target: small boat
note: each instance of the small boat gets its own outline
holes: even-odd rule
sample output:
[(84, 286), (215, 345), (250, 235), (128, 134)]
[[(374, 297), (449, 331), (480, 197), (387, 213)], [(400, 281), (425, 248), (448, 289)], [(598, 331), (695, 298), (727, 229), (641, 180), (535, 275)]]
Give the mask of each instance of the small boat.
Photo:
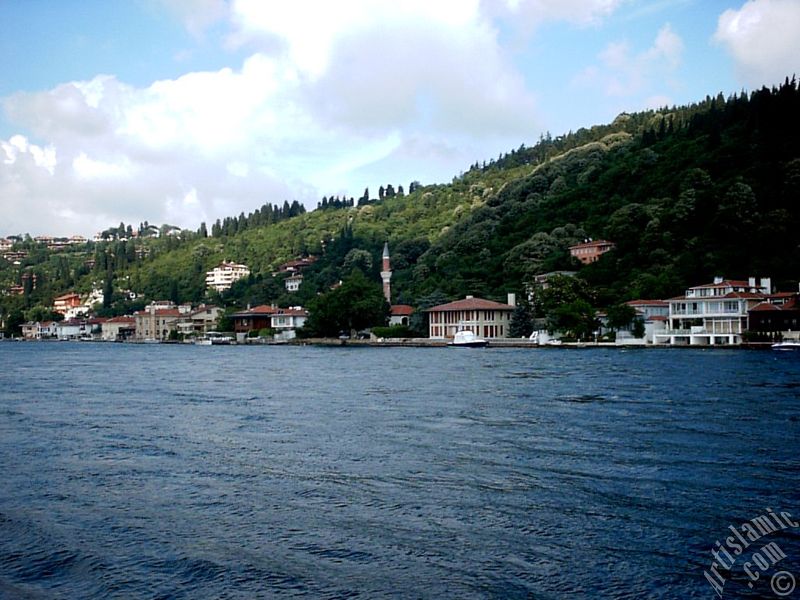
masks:
[(487, 341), (484, 339), (479, 337), (473, 332), (469, 330), (457, 331), (453, 340), (448, 345), (455, 347), (483, 347), (487, 346)]
[(232, 339), (219, 332), (211, 331), (204, 336), (195, 340), (195, 345), (231, 345), (234, 343)]
[(782, 342), (776, 343), (770, 347), (774, 350), (783, 351), (796, 351), (800, 350), (800, 341), (786, 341)]

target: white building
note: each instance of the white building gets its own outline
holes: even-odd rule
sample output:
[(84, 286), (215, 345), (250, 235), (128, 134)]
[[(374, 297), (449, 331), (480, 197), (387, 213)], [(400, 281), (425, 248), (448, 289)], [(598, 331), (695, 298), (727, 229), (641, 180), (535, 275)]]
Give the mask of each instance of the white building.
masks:
[(296, 273), (291, 275), (284, 280), (285, 289), (290, 293), (297, 292), (303, 280), (303, 275), (300, 273)]
[(293, 339), (296, 335), (296, 329), (301, 328), (305, 323), (308, 317), (308, 312), (300, 307), (290, 307), (292, 308), (280, 309), (271, 315), (271, 327), (275, 332), (274, 339)]
[(713, 283), (689, 288), (684, 295), (668, 300), (669, 308), (666, 330), (654, 334), (654, 343), (676, 345), (736, 345), (742, 342), (742, 334), (748, 327), (748, 311), (767, 297), (771, 292), (771, 282), (769, 278), (762, 278), (758, 284), (752, 276), (748, 281), (726, 280), (718, 276)]
[(207, 287), (214, 289), (218, 292), (222, 292), (229, 289), (236, 280), (249, 276), (250, 270), (247, 265), (224, 261), (216, 267), (206, 273), (206, 283)]

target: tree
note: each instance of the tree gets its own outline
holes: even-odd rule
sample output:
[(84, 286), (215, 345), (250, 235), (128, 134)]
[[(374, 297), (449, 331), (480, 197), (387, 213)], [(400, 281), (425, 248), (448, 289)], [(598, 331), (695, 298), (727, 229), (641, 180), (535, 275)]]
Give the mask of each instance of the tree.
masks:
[(547, 316), (548, 330), (564, 332), (568, 335), (580, 340), (590, 339), (598, 325), (595, 315), (595, 311), (589, 303), (581, 299), (560, 305), (553, 309)]
[(309, 303), (310, 316), (304, 328), (304, 333), (311, 336), (332, 337), (338, 336), (342, 331), (349, 332), (373, 326), (386, 325), (389, 313), (389, 306), (384, 297), (381, 286), (368, 280), (360, 270), (354, 270), (341, 286), (318, 296)]
[(112, 303), (113, 298), (113, 272), (109, 269), (106, 274), (104, 281), (103, 292), (103, 298), (102, 307), (106, 309), (110, 308)]
[(344, 258), (343, 270), (346, 274), (354, 269), (360, 269), (364, 274), (368, 274), (372, 268), (373, 262), (372, 255), (366, 250), (354, 248), (350, 250)]
[(416, 308), (409, 320), (409, 327), (420, 335), (427, 336), (429, 332), (429, 314), (426, 309), (443, 304), (447, 303), (451, 300), (442, 291), (437, 290), (427, 295), (422, 297), (417, 301)]
[(608, 326), (615, 331), (628, 328), (637, 316), (636, 310), (631, 306), (627, 304), (617, 304), (608, 308), (606, 312)]
[(515, 308), (509, 326), (508, 335), (512, 338), (518, 338), (530, 336), (533, 330), (533, 324), (531, 310), (529, 306), (524, 302), (519, 302)]

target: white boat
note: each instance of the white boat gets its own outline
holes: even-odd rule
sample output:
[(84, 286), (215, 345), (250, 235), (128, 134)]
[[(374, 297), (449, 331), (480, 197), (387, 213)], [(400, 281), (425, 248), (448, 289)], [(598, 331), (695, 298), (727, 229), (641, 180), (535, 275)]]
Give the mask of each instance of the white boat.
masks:
[(786, 341), (782, 342), (776, 343), (771, 346), (772, 350), (787, 351), (796, 351), (800, 350), (800, 341)]
[(204, 337), (198, 338), (194, 341), (195, 345), (230, 345), (234, 343), (232, 339), (219, 332), (211, 331), (206, 333)]
[(456, 332), (453, 341), (449, 343), (450, 346), (457, 347), (483, 347), (487, 346), (487, 341), (484, 339), (479, 337), (473, 332), (469, 330), (465, 330)]

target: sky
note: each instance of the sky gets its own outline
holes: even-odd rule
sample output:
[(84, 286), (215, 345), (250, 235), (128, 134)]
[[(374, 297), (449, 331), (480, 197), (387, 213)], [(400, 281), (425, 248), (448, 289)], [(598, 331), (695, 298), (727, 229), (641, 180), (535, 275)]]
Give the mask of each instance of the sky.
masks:
[(553, 136), (613, 120), (620, 113), (690, 103), (721, 92), (726, 95), (778, 84), (800, 70), (800, 0), (192, 0), (0, 0), (0, 235), (92, 235), (119, 222), (169, 224), (191, 229), (271, 203), (298, 200), (313, 209), (323, 196), (360, 197), (368, 186), (374, 198), (380, 185), (447, 183), (474, 163), (535, 142), (549, 131)]

